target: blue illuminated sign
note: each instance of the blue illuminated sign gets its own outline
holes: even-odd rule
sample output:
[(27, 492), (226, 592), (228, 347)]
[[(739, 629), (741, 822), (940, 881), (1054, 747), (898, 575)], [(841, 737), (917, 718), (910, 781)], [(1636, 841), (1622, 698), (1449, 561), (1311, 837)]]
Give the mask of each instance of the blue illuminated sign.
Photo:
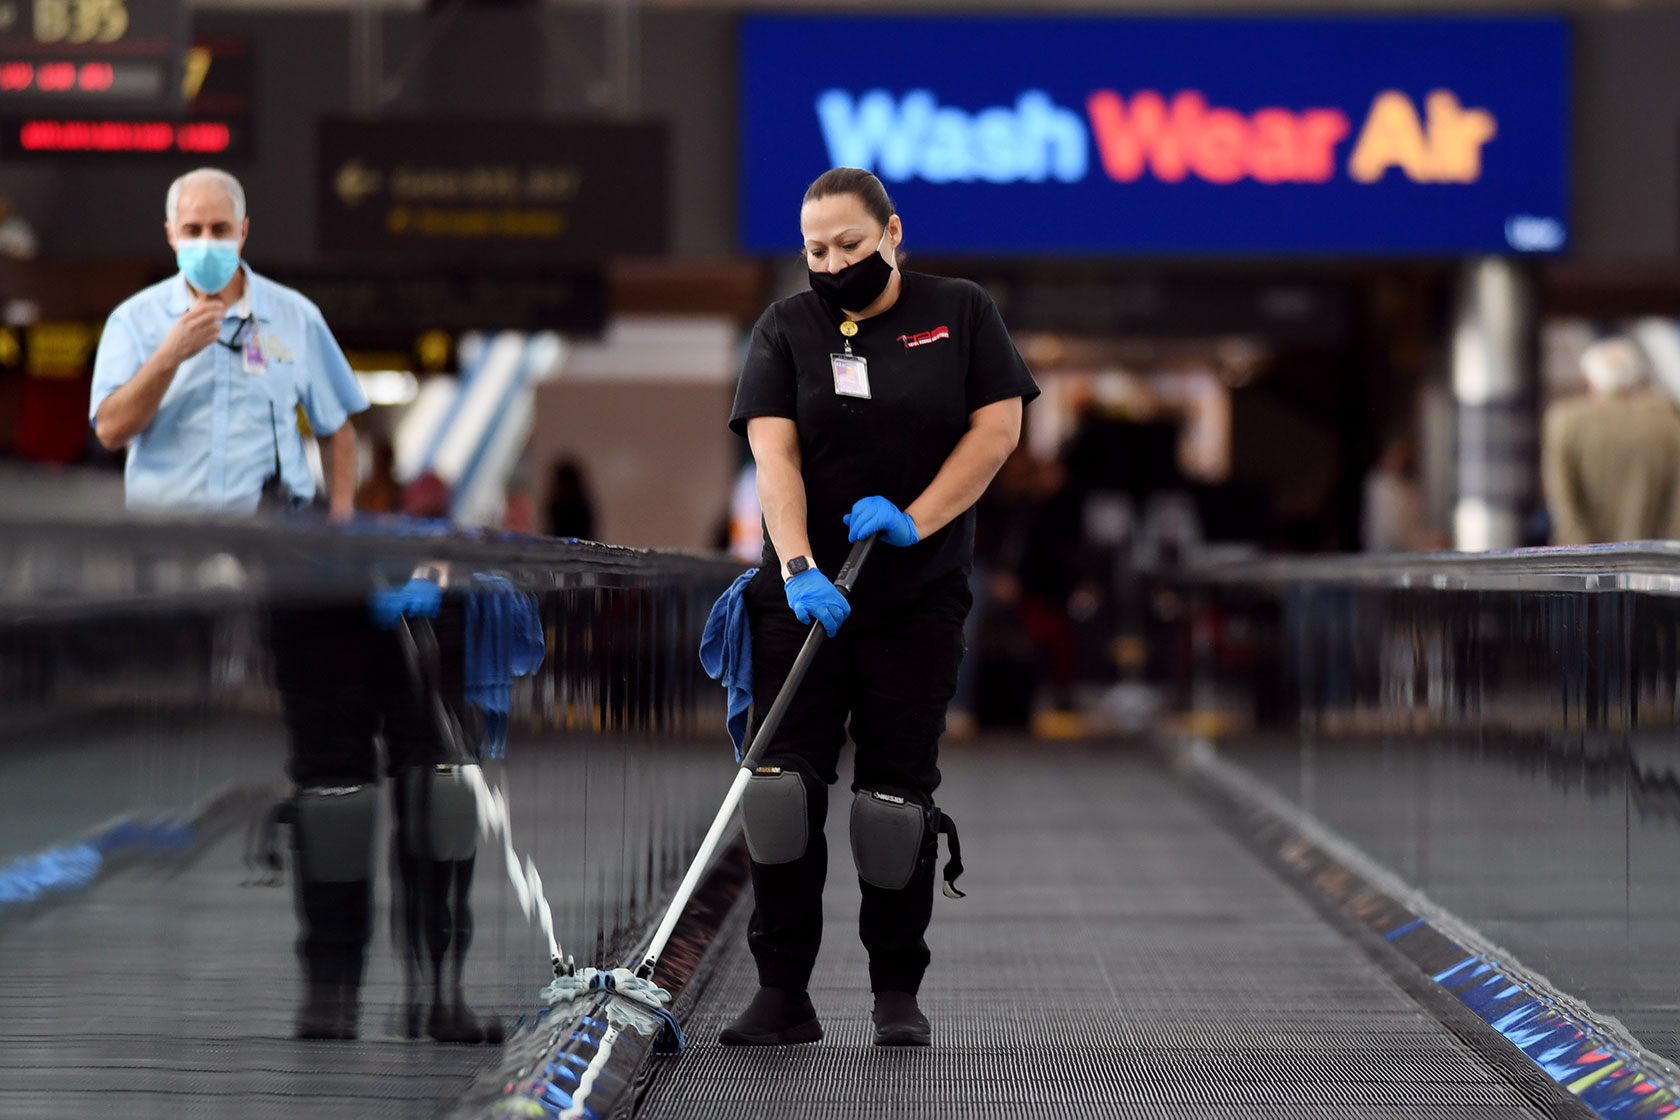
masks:
[(1228, 254), (1232, 255), (1554, 253), (1567, 241), (1570, 31), (1563, 19), (1181, 19), (849, 18), (761, 16), (744, 20), (742, 51), (742, 242), (749, 251), (777, 252), (798, 248), (798, 204), (808, 183), (831, 165), (866, 167), (882, 177), (904, 217), (908, 244), (923, 252), (966, 254)]

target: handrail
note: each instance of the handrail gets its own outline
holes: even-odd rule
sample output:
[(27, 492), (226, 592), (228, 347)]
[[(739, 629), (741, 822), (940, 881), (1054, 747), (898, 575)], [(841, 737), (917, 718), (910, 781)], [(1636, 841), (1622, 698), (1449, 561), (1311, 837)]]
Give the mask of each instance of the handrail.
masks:
[(500, 574), (530, 591), (556, 588), (712, 585), (734, 579), (742, 565), (720, 554), (632, 548), (522, 534), (455, 529), (440, 523), (435, 531), (417, 533), (415, 523), (394, 519), (364, 519), (346, 530), (304, 517), (273, 525), (252, 519), (135, 518), (105, 521), (0, 520), (0, 612), (55, 613), (178, 606), (211, 607), (222, 601), (257, 594), (266, 597), (360, 595), (380, 582), (404, 579), (415, 566), (441, 563)]
[(1192, 564), (1179, 573), (1188, 582), (1214, 584), (1305, 584), (1476, 591), (1628, 591), (1659, 594), (1680, 594), (1680, 542), (1647, 541), (1610, 545), (1538, 548), (1485, 553), (1417, 553), (1316, 556), (1273, 556)]

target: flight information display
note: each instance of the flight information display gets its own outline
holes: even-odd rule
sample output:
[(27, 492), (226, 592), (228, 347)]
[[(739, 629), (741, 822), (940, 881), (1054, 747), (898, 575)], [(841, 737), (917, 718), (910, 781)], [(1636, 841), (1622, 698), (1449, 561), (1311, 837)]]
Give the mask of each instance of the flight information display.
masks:
[(0, 0), (0, 112), (119, 108), (163, 112), (181, 107), (181, 64), (187, 41), (187, 21), (184, 0)]
[(12, 102), (12, 112), (0, 113), (0, 155), (8, 159), (67, 158), (81, 155), (215, 157), (222, 160), (246, 159), (252, 152), (254, 65), (251, 42), (243, 38), (222, 36), (196, 39), (185, 54), (181, 82), (182, 107), (174, 114), (131, 112), (103, 114), (103, 105), (83, 105), (81, 113), (66, 109), (35, 114), (25, 102)]

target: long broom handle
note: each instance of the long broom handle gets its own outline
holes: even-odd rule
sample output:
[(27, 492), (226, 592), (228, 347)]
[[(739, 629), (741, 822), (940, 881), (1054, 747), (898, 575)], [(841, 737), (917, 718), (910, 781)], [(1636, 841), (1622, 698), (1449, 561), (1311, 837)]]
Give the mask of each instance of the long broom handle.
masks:
[[(650, 979), (682, 913), (721, 840), (760, 759), (774, 735), (802, 680), (827, 634), (819, 621), (814, 623), (776, 698), (761, 724), (726, 796), (696, 855), (679, 886), (637, 969), (637, 976)], [(849, 596), (861, 568), (875, 542), (877, 533), (855, 543), (836, 577), (835, 586)]]

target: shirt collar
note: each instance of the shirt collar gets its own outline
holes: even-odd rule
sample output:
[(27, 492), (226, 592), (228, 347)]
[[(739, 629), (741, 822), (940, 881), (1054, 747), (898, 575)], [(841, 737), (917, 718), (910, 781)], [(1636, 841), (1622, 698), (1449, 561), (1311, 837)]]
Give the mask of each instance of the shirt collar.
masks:
[[(266, 318), (266, 302), (260, 289), (259, 278), (242, 259), (238, 266), (245, 276), (245, 291), (239, 302), (229, 309), (228, 317), (243, 319), (253, 315), (260, 320)], [(191, 307), (193, 299), (192, 292), (183, 273), (178, 272), (172, 281), (168, 293), (167, 312), (176, 319)]]

